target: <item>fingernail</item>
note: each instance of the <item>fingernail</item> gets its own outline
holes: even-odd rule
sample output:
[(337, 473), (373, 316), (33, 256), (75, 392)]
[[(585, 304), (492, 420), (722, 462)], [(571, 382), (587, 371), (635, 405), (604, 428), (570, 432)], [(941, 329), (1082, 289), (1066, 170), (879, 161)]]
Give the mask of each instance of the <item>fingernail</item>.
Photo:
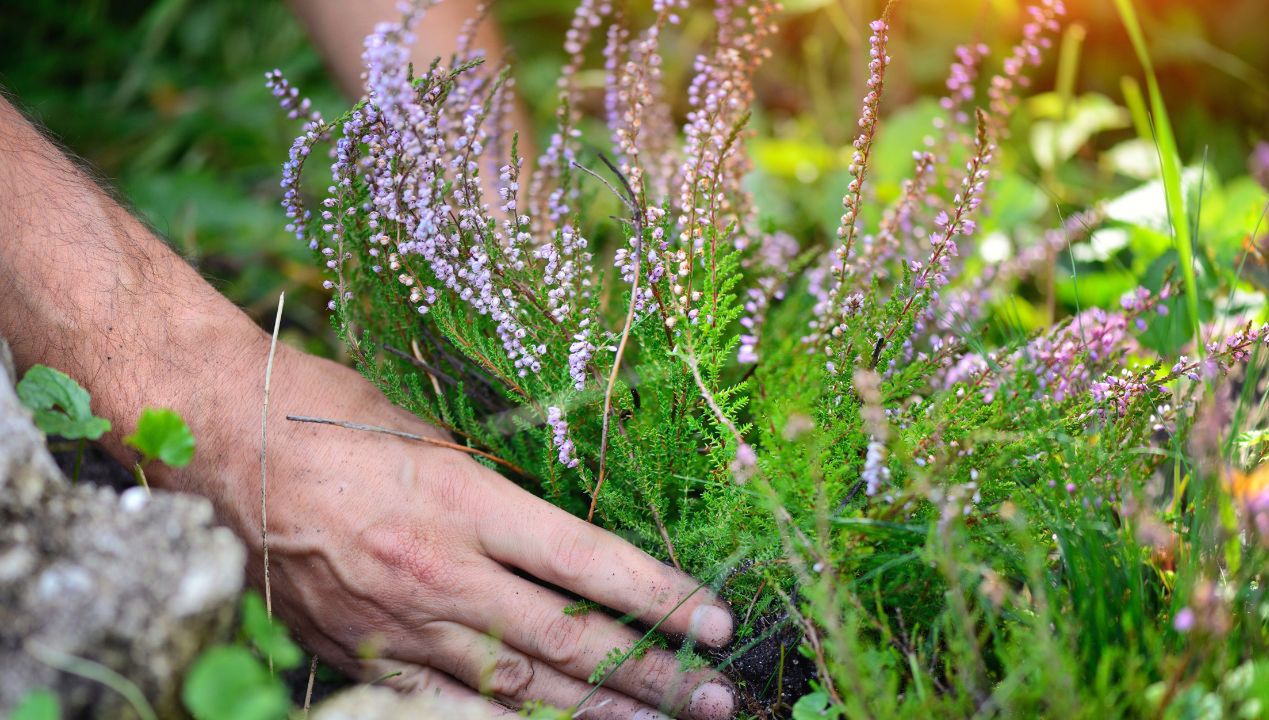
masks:
[(693, 612), (690, 624), (690, 634), (698, 640), (712, 646), (720, 647), (728, 643), (731, 638), (733, 624), (731, 614), (722, 608), (712, 605), (702, 605)]
[(735, 700), (731, 689), (723, 685), (712, 682), (701, 686), (693, 692), (688, 709), (689, 713), (692, 717), (704, 720), (724, 720), (733, 716), (735, 708)]
[(662, 713), (649, 709), (640, 709), (634, 713), (631, 720), (672, 720), (672, 718)]

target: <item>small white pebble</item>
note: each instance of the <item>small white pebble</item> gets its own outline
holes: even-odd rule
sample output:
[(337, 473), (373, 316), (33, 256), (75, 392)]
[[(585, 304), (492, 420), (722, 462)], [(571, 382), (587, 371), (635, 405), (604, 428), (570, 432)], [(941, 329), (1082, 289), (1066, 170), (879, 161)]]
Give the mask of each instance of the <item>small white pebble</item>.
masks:
[(122, 493), (119, 500), (121, 508), (124, 512), (134, 513), (140, 511), (149, 502), (149, 494), (146, 489), (140, 486), (135, 486), (129, 488)]

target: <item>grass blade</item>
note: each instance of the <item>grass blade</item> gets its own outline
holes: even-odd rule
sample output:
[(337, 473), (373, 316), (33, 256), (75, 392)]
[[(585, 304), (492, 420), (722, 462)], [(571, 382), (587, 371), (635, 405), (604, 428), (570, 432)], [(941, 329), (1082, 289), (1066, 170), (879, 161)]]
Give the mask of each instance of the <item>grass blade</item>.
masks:
[(1185, 209), (1182, 181), (1182, 164), (1166, 108), (1140, 24), (1131, 0), (1115, 0), (1116, 7), (1145, 73), (1152, 123), (1152, 137), (1143, 138), (1153, 141), (1158, 152), (1169, 220), (1181, 264), (1187, 303), (1198, 354), (1204, 356), (1205, 350), (1201, 335), (1197, 284), (1194, 268), (1193, 240)]

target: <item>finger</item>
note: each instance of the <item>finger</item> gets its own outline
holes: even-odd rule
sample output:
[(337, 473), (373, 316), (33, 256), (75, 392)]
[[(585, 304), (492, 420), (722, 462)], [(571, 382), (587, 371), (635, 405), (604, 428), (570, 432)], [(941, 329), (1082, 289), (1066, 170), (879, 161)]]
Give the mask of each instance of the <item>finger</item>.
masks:
[[(643, 635), (614, 621), (604, 613), (566, 614), (567, 599), (555, 592), (503, 570), (497, 581), (498, 592), (485, 595), (463, 605), (461, 621), (470, 627), (500, 638), (509, 645), (574, 678), (587, 680), (600, 666), (609, 666), (614, 650), (620, 656), (635, 647)], [(614, 666), (605, 668), (605, 686), (672, 714), (686, 710), (687, 716), (704, 720), (730, 717), (736, 704), (730, 685), (713, 670), (682, 671), (675, 655), (660, 649), (651, 648), (642, 653), (632, 653)]]
[(366, 677), (381, 680), (382, 685), (402, 693), (418, 695), (433, 703), (427, 707), (401, 708), (419, 712), (421, 716), (442, 715), (462, 720), (481, 720), (514, 716), (514, 711), (502, 705), (490, 701), (445, 673), (435, 669), (396, 660), (374, 659), (362, 662)]
[(666, 716), (639, 702), (612, 689), (600, 688), (592, 694), (593, 688), (582, 681), (564, 674), (538, 659), (530, 657), (494, 638), (457, 623), (438, 622), (427, 625), (428, 662), (443, 668), (465, 684), (506, 703), (519, 706), (531, 701), (540, 701), (561, 708), (577, 708), (585, 718), (595, 720), (669, 720)]
[(733, 629), (732, 615), (709, 588), (684, 573), (666, 565), (614, 535), (585, 522), (507, 482), (497, 483), (496, 491), (503, 494), (482, 519), (477, 534), (484, 550), (498, 561), (516, 567), (544, 581), (651, 624), (661, 623), (659, 630), (666, 633), (690, 635), (710, 646), (721, 647), (730, 641)]

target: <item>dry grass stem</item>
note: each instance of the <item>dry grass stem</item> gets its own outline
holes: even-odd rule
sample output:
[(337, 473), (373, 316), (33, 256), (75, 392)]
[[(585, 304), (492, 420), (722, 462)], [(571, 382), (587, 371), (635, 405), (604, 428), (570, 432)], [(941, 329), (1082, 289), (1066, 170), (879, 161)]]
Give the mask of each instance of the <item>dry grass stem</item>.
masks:
[(314, 654), (311, 660), (304, 700), (303, 707), (304, 718), (308, 718), (311, 705), (312, 697), (315, 681), (315, 677), (319, 662), (319, 658)]
[(449, 449), (455, 450), (487, 459), (522, 475), (528, 475), (527, 471), (517, 465), (499, 457), (478, 449), (451, 442), (404, 431), (378, 426), (334, 419), (295, 415), (286, 415), (288, 421), (331, 425), (352, 430), (379, 433)]
[[(269, 564), (267, 509), (267, 428), (268, 406), (272, 372), (277, 345), (277, 340), (284, 304), (285, 292), (279, 294), (277, 309), (266, 368), (261, 415), (260, 471), (261, 475), (260, 485), (261, 491), (261, 532), (263, 559), (265, 602), (268, 617), (272, 622), (272, 603)], [(271, 654), (269, 660), (270, 670), (274, 669)]]

